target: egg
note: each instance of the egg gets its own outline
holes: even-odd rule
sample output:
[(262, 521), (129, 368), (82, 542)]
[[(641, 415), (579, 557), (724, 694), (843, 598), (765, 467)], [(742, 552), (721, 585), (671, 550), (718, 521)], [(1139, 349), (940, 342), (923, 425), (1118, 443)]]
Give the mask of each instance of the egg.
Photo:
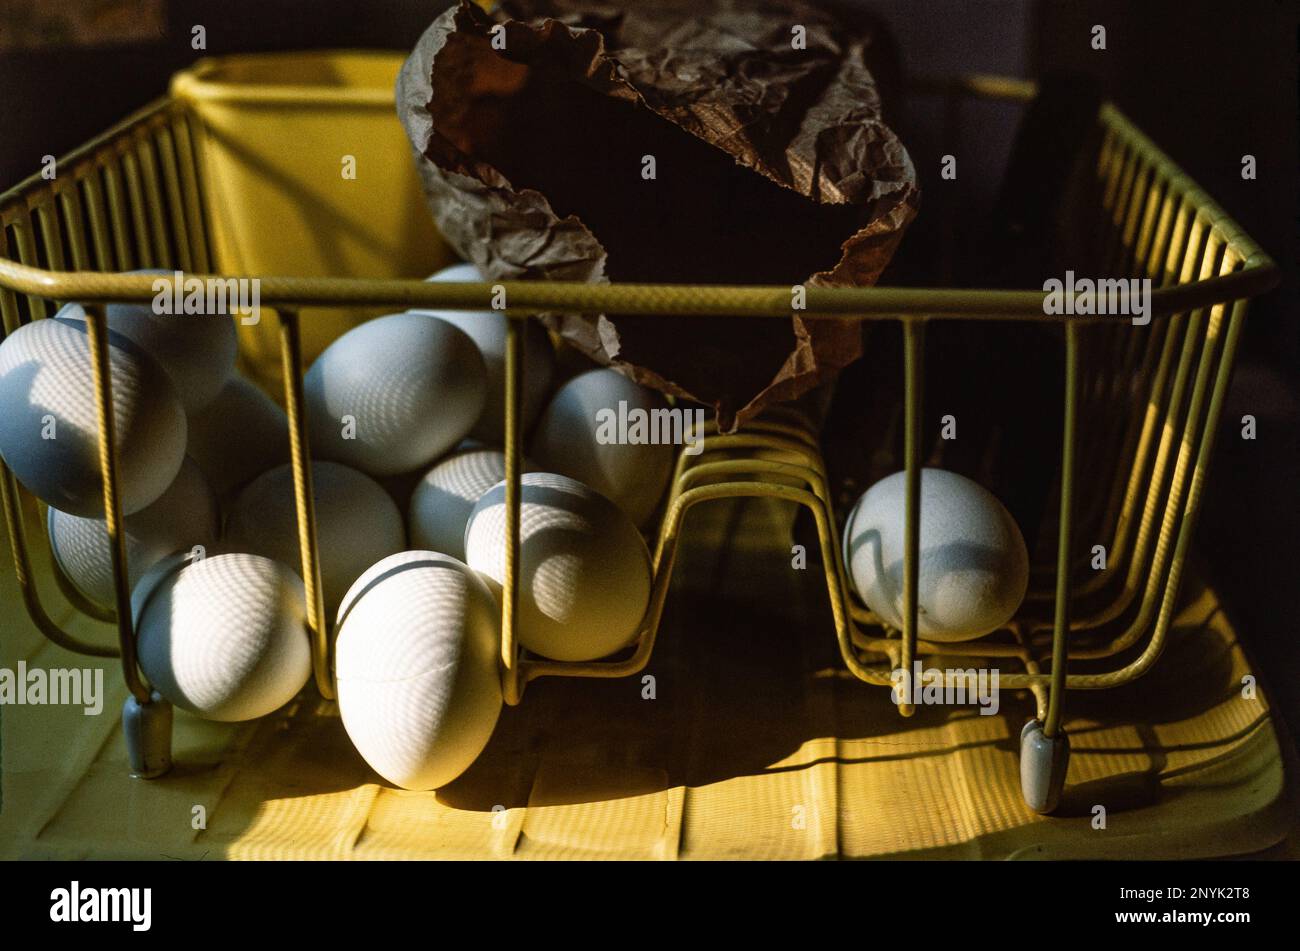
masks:
[[(422, 478), (411, 495), (408, 520), (411, 543), (414, 548), (442, 552), (462, 560), (465, 556), (464, 539), (467, 522), (475, 504), (482, 495), (506, 477), (505, 456), (500, 450), (489, 448), (476, 443), (468, 443), (435, 464)], [(528, 471), (531, 467), (527, 460), (523, 460), (522, 471)]]
[(646, 524), (663, 496), (671, 476), (675, 455), (674, 445), (664, 443), (602, 443), (597, 435), (601, 428), (598, 416), (603, 409), (619, 415), (621, 402), (626, 404), (626, 410), (660, 411), (668, 409), (662, 396), (610, 368), (597, 368), (578, 375), (558, 389), (537, 423), (530, 454), (541, 469), (562, 474), (584, 483), (618, 504), (638, 527)]
[(313, 455), (341, 462), (374, 476), (395, 475), (425, 466), (461, 441), (478, 420), (486, 400), (486, 369), (475, 343), (461, 329), (421, 314), (404, 313), (375, 318), (345, 333), (327, 348), (308, 370), (304, 385)]
[[(216, 544), (219, 532), (219, 515), (215, 496), (198, 466), (187, 457), (171, 486), (154, 503), (124, 519), (129, 589), (134, 587), (146, 570), (169, 554), (199, 546), (209, 549)], [(115, 597), (111, 550), (104, 520), (75, 516), (50, 508), (47, 514), (47, 526), (53, 555), (61, 570), (77, 591), (93, 604), (106, 609), (114, 608)]]
[[(517, 632), (521, 645), (536, 653), (559, 661), (586, 661), (605, 657), (628, 646), (637, 638), (650, 597), (651, 571), (649, 552), (635, 525), (617, 506), (589, 487), (573, 479), (553, 473), (527, 473), (521, 481), (519, 590)], [(505, 485), (503, 481), (484, 494), (473, 507), (465, 533), (466, 563), (499, 586), (503, 584), (506, 546)]]
[[(415, 309), (411, 312), (426, 314), (448, 322), (465, 332), (476, 344), (484, 361), (487, 375), (487, 392), (484, 410), (469, 436), (491, 444), (503, 445), (505, 440), (504, 418), (505, 404), (505, 361), (509, 318), (497, 311), (470, 312)], [(524, 384), (522, 424), (525, 431), (529, 429), (544, 405), (551, 388), (555, 369), (555, 355), (546, 331), (534, 321), (528, 320), (523, 334)], [(440, 271), (427, 279), (436, 282), (479, 282), (485, 280), (474, 264), (461, 263)]]
[(136, 624), (139, 665), (153, 688), (174, 705), (213, 721), (242, 721), (264, 716), (288, 702), (304, 687), (312, 669), (303, 584), (289, 568), (277, 561), (246, 553), (224, 553), (196, 560), (178, 554), (163, 560), (147, 572), (132, 594), (132, 609)]
[[(328, 614), (333, 614), (349, 587), (371, 564), (405, 548), (405, 528), (400, 511), (387, 492), (371, 478), (344, 465), (325, 461), (312, 462), (312, 476), (323, 601)], [(229, 510), (224, 547), (249, 552), (277, 560), (300, 572), (301, 562), (292, 467), (284, 464), (258, 477), (241, 491)]]
[(209, 406), (189, 417), (187, 452), (203, 471), (220, 499), (226, 501), (240, 488), (260, 474), (289, 461), (290, 445), (286, 413), (255, 384), (241, 377), (232, 376)]
[[(918, 631), (921, 638), (943, 642), (961, 641), (985, 635), (1007, 624), (1024, 599), (1028, 581), (1028, 554), (1022, 534), (1009, 512), (992, 493), (968, 478), (946, 470), (925, 467), (921, 472), (918, 589)], [(864, 604), (894, 628), (902, 629), (906, 494), (906, 473), (898, 472), (874, 484), (859, 498), (849, 517), (845, 530), (843, 558), (853, 586)]]
[[(87, 324), (80, 320), (56, 317), (34, 321), (13, 331), (0, 346), (0, 455), (20, 482), (48, 505), (74, 516), (102, 518), (104, 514), (99, 459), (99, 433)], [(171, 381), (155, 361), (124, 336), (109, 330), (108, 351), (119, 462), (119, 496), (123, 514), (133, 514), (157, 500), (178, 475), (186, 449), (186, 418)]]
[[(237, 335), (233, 318), (228, 315), (156, 313), (151, 306), (131, 303), (110, 303), (106, 309), (108, 326), (133, 342), (155, 359), (169, 377), (186, 412), (196, 412), (211, 403), (233, 373), (237, 351)], [(64, 307), (60, 314), (76, 319), (85, 320), (84, 308), (74, 304)], [(159, 269), (144, 269), (128, 273), (172, 276), (174, 272)]]
[(502, 697), (499, 670), (499, 611), (485, 583), (462, 563), (442, 553), (411, 551), (384, 558), (361, 576), (347, 594), (338, 617), (335, 666), (341, 719), (351, 740), (366, 762), (385, 779), (405, 789), (426, 790), (445, 786), (468, 768), (487, 744), (501, 711)]

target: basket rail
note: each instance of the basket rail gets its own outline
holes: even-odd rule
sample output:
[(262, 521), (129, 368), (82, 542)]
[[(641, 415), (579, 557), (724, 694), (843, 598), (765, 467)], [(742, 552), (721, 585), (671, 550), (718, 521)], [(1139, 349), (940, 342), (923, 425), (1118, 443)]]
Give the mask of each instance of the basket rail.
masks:
[[(262, 304), (274, 310), (310, 307), (376, 306), (474, 311), (491, 310), (495, 288), (503, 288), (508, 303), (502, 312), (520, 317), (549, 312), (591, 313), (614, 312), (640, 316), (692, 316), (789, 318), (793, 315), (848, 320), (999, 320), (1065, 324), (1103, 324), (1114, 317), (1049, 315), (1043, 312), (1048, 291), (1020, 290), (823, 287), (807, 285), (805, 308), (793, 309), (791, 286), (528, 282), (461, 283), (359, 278), (245, 277), (258, 279)], [(10, 292), (53, 301), (150, 303), (155, 296), (153, 275), (46, 270), (0, 258), (0, 285)], [(1152, 290), (1152, 320), (1231, 300), (1259, 295), (1276, 285), (1276, 265), (1261, 252), (1234, 272), (1183, 285)], [(241, 275), (185, 272), (186, 279), (232, 279)]]
[[(1247, 299), (1270, 289), (1279, 280), (1276, 265), (1242, 229), (1113, 105), (1107, 102), (1097, 116), (1104, 133), (1096, 166), (1096, 223), (1105, 236), (1105, 272), (1151, 277), (1153, 346), (1119, 333), (1111, 317), (1052, 316), (1045, 313), (1046, 290), (807, 287), (803, 315), (845, 320), (897, 320), (904, 326), (906, 521), (903, 630), (891, 631), (853, 600), (842, 564), (823, 462), (812, 437), (798, 425), (762, 420), (750, 434), (710, 434), (697, 461), (679, 460), (655, 550), (652, 595), (637, 643), (624, 659), (575, 664), (525, 656), (514, 634), (518, 587), (522, 383), (521, 320), (537, 311), (790, 318), (793, 292), (789, 286), (752, 286), (501, 282), (508, 304), (506, 432), (506, 578), (502, 609), (502, 663), (506, 702), (519, 703), (526, 683), (541, 676), (623, 677), (643, 669), (653, 648), (683, 519), (693, 505), (723, 497), (767, 495), (806, 506), (815, 515), (841, 655), (855, 677), (882, 686), (914, 657), (952, 652), (952, 645), (930, 643), (917, 636), (923, 349), (926, 325), (939, 320), (1003, 320), (1063, 324), (1066, 354), (1056, 560), (1026, 604), (1051, 606), (1043, 619), (1016, 618), (1005, 633), (962, 645), (963, 653), (1016, 660), (1026, 672), (1003, 675), (1002, 686), (1032, 690), (1050, 737), (1059, 727), (1064, 689), (1114, 687), (1144, 673), (1163, 648), (1197, 516)], [(153, 301), (155, 276), (115, 272), (141, 267), (174, 268), (193, 278), (258, 278), (261, 302), (278, 314), (302, 561), (313, 640), (313, 669), (322, 696), (333, 697), (331, 634), (323, 611), (301, 382), (300, 308), (358, 305), (463, 310), (491, 310), (496, 284), (215, 274), (201, 194), (196, 131), (180, 102), (163, 97), (63, 157), (54, 180), (35, 175), (0, 196), (0, 312), (6, 334), (67, 300), (87, 304), (93, 330), (101, 327), (105, 303)], [(149, 701), (136, 666), (119, 525), (110, 384), (95, 347), (91, 377), (101, 415), (101, 467), (117, 585), (118, 650), (134, 697)], [(108, 657), (113, 649), (79, 642), (51, 622), (33, 582), (18, 485), (6, 467), (0, 471), (4, 513), (25, 606), (46, 637), (72, 650)], [(924, 92), (1024, 102), (1036, 93), (1030, 81), (976, 76), (916, 84)], [(1075, 460), (1111, 452), (1116, 475), (1099, 512), (1075, 513)], [(1113, 525), (1113, 570), (1081, 579), (1072, 544), (1082, 530)], [(1098, 674), (1069, 674), (1068, 660), (1112, 657), (1150, 635), (1140, 655), (1118, 669)], [(1131, 408), (1111, 430), (1095, 433), (1080, 423), (1118, 393)], [(1084, 375), (1085, 342), (1095, 332), (1105, 359), (1096, 375)], [(753, 448), (783, 451), (796, 462), (775, 462), (744, 455)], [(754, 473), (794, 478), (801, 488), (741, 476)]]

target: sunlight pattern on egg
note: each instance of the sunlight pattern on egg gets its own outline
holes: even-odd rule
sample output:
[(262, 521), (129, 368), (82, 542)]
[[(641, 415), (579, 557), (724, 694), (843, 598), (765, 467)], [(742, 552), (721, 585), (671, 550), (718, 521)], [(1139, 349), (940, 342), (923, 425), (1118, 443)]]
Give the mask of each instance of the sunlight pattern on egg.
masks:
[(617, 413), (621, 401), (631, 410), (666, 410), (667, 404), (661, 395), (609, 368), (598, 368), (573, 377), (558, 390), (538, 421), (530, 452), (539, 467), (571, 477), (595, 489), (621, 507), (638, 527), (646, 524), (666, 490), (676, 454), (673, 445), (648, 443), (636, 444), (600, 443), (597, 416), (603, 409)]
[[(85, 321), (55, 317), (33, 321), (9, 334), (0, 345), (0, 455), (26, 489), (59, 510), (82, 517), (103, 518), (103, 491), (99, 461), (99, 434), (88, 333)], [(186, 417), (168, 376), (155, 361), (127, 339), (110, 330), (108, 352), (119, 460), (119, 492), (123, 515), (133, 514), (158, 499), (177, 476), (186, 448)]]
[[(918, 636), (935, 641), (961, 641), (983, 636), (1008, 623), (1023, 599), (1028, 585), (1028, 557), (1025, 542), (1012, 516), (995, 496), (976, 482), (944, 469), (924, 468), (921, 475)], [(902, 628), (906, 495), (906, 474), (901, 471), (877, 482), (860, 497), (848, 519), (843, 540), (843, 557), (853, 588), (866, 605), (896, 630)]]
[[(142, 510), (124, 519), (129, 588), (133, 587), (151, 566), (169, 554), (199, 546), (209, 549), (216, 543), (219, 531), (219, 516), (215, 496), (197, 465), (187, 456), (177, 477), (159, 499)], [(78, 517), (50, 508), (47, 515), (47, 527), (54, 559), (73, 586), (92, 603), (102, 608), (113, 608), (115, 597), (111, 550), (105, 520)]]
[[(508, 318), (502, 313), (494, 311), (450, 311), (414, 309), (408, 312), (426, 314), (453, 324), (472, 338), (484, 360), (488, 385), (485, 406), (469, 436), (491, 444), (504, 444), (505, 364)], [(536, 321), (528, 319), (523, 336), (524, 384), (522, 426), (527, 431), (543, 407), (549, 394), (555, 370), (555, 355), (546, 332)], [(441, 270), (426, 280), (435, 282), (480, 282), (485, 279), (473, 264), (463, 263)]]
[(374, 476), (395, 475), (425, 466), (460, 442), (478, 420), (486, 398), (486, 369), (474, 341), (456, 327), (420, 314), (405, 313), (379, 317), (354, 328), (333, 342), (312, 365), (304, 381), (312, 453), (318, 457), (341, 462)]
[(337, 618), (336, 670), (340, 714), (353, 745), (372, 768), (387, 780), (405, 789), (424, 790), (445, 786), (470, 766), (489, 741), (502, 706), (499, 666), (499, 610), (485, 583), (462, 563), (440, 552), (410, 551), (384, 558), (362, 575), (348, 592)]
[[(106, 308), (108, 327), (132, 341), (152, 357), (168, 375), (186, 412), (197, 412), (213, 401), (233, 372), (237, 351), (237, 336), (233, 317), (227, 315), (154, 313), (153, 306), (133, 303), (110, 303)], [(63, 308), (60, 315), (84, 319), (84, 310), (76, 304)], [(172, 276), (174, 272), (160, 269), (144, 269), (126, 273)]]
[(186, 563), (175, 555), (153, 566), (133, 592), (132, 606), (136, 621), (140, 667), (154, 689), (173, 704), (212, 721), (242, 721), (264, 716), (284, 705), (303, 688), (312, 670), (303, 584), (284, 564), (255, 555), (229, 552)]
[(505, 457), (501, 451), (487, 448), (475, 448), (453, 453), (436, 463), (423, 477), (411, 496), (409, 519), (411, 544), (418, 549), (441, 552), (463, 560), (465, 528), (474, 506), (483, 494), (505, 478)]
[[(319, 567), (326, 613), (332, 614), (353, 582), (373, 563), (406, 547), (402, 515), (388, 493), (373, 479), (340, 463), (317, 461), (311, 465), (317, 532)], [(300, 573), (301, 563), (295, 492), (291, 465), (282, 465), (258, 477), (241, 491), (228, 512), (225, 547), (274, 558)]]
[[(518, 627), (519, 641), (531, 651), (556, 660), (583, 661), (602, 658), (628, 646), (637, 636), (650, 597), (651, 573), (649, 553), (637, 529), (620, 509), (600, 494), (573, 479), (553, 473), (529, 473), (522, 476), (520, 520), (520, 585)], [(502, 482), (484, 495), (475, 506), (466, 531), (467, 564), (499, 585), (503, 584), (505, 556), (505, 486)]]

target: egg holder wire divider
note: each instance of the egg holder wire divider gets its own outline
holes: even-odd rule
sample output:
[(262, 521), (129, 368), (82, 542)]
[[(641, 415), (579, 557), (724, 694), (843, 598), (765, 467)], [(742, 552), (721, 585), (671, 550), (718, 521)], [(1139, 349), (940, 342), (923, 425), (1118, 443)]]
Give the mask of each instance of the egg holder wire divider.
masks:
[[(1134, 680), (1154, 663), (1166, 643), (1248, 300), (1278, 283), (1277, 266), (1220, 208), (1109, 102), (1100, 107), (1095, 209), (1109, 273), (1153, 279), (1151, 344), (1134, 333), (1101, 342), (1100, 373), (1084, 373), (1084, 328), (1113, 318), (1047, 316), (1044, 291), (931, 288), (807, 288), (805, 315), (858, 320), (898, 320), (903, 330), (905, 514), (902, 630), (891, 629), (852, 597), (842, 561), (826, 470), (813, 427), (793, 409), (777, 409), (736, 434), (708, 430), (696, 457), (679, 453), (655, 546), (651, 598), (638, 638), (622, 659), (576, 663), (526, 656), (514, 635), (518, 593), (522, 394), (521, 319), (538, 311), (787, 318), (791, 315), (789, 287), (505, 282), (509, 322), (506, 361), (506, 546), (501, 652), (504, 700), (517, 705), (528, 682), (543, 676), (622, 677), (643, 670), (653, 650), (686, 512), (694, 505), (723, 498), (768, 497), (803, 505), (814, 517), (839, 651), (848, 670), (861, 681), (894, 689), (893, 670), (910, 671), (916, 657), (955, 653), (1013, 662), (1024, 670), (1000, 675), (1000, 687), (1032, 691), (1037, 711), (1021, 733), (1021, 782), (1027, 805), (1042, 813), (1055, 809), (1069, 760), (1061, 707), (1066, 689), (1108, 689)], [(155, 778), (170, 767), (171, 709), (144, 681), (138, 668), (127, 578), (109, 372), (105, 303), (152, 301), (154, 276), (112, 273), (138, 267), (174, 267), (191, 276), (213, 276), (197, 161), (203, 130), (179, 101), (164, 96), (60, 160), (55, 180), (35, 175), (0, 197), (0, 313), (6, 333), (48, 315), (51, 302), (84, 303), (99, 428), (100, 464), (118, 610), (106, 612), (82, 598), (54, 564), (58, 588), (78, 610), (118, 626), (118, 648), (83, 642), (54, 624), (35, 587), (18, 483), (0, 463), (0, 490), (19, 588), (29, 617), (50, 641), (79, 654), (120, 658), (129, 695), (122, 715), (134, 775)], [(1065, 368), (1056, 563), (1035, 565), (1025, 606), (1002, 632), (956, 646), (919, 639), (917, 632), (924, 333), (928, 323), (940, 319), (1064, 323)], [(298, 308), (309, 306), (377, 306), (483, 310), (491, 286), (400, 280), (274, 277), (261, 279), (261, 301), (277, 313), (302, 566), (311, 631), (314, 679), (322, 697), (334, 699), (330, 627), (324, 617), (304, 407)], [(913, 83), (916, 90), (943, 97), (950, 143), (962, 102), (971, 97), (1025, 103), (1037, 94), (1034, 83), (988, 75)], [(1079, 582), (1072, 546), (1080, 524), (1112, 538), (1110, 569)], [(1080, 512), (1075, 493), (1078, 459), (1105, 459), (1111, 485)], [(1118, 395), (1131, 411), (1114, 415), (1109, 430), (1080, 446), (1080, 414)], [(1146, 645), (1126, 664), (1102, 672), (1069, 673), (1069, 662), (1105, 660), (1143, 641)], [(1137, 604), (1137, 614), (1117, 636), (1106, 632)], [(901, 716), (915, 712), (907, 693), (894, 696)], [(1077, 602), (1090, 598), (1102, 607), (1080, 617)]]

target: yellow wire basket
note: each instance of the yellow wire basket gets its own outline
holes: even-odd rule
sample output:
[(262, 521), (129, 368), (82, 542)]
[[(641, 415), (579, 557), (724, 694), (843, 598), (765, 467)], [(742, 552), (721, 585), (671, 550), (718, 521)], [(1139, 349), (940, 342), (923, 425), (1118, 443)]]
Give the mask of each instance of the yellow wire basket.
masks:
[[(1030, 808), (1048, 813), (1056, 806), (1069, 759), (1061, 712), (1067, 690), (1116, 687), (1148, 671), (1165, 646), (1200, 507), (1247, 301), (1277, 283), (1277, 267), (1239, 227), (1111, 103), (1097, 111), (1099, 147), (1087, 159), (1090, 220), (1077, 223), (1100, 237), (1105, 273), (1152, 279), (1150, 332), (1124, 335), (1100, 318), (1047, 316), (1044, 291), (917, 288), (806, 289), (806, 314), (840, 320), (896, 321), (902, 325), (904, 466), (906, 491), (903, 625), (895, 631), (855, 600), (846, 579), (826, 467), (813, 426), (795, 409), (777, 409), (737, 433), (707, 432), (698, 455), (679, 454), (654, 550), (652, 596), (634, 648), (615, 660), (569, 664), (527, 655), (517, 642), (523, 319), (538, 312), (723, 315), (739, 320), (790, 319), (790, 287), (505, 282), (510, 319), (506, 360), (506, 565), (502, 604), (501, 668), (506, 702), (518, 705), (528, 683), (543, 676), (623, 677), (644, 669), (654, 648), (684, 522), (693, 506), (723, 498), (771, 496), (808, 508), (815, 524), (839, 649), (847, 669), (865, 683), (894, 689), (893, 672), (954, 648), (917, 637), (924, 338), (953, 320), (1062, 323), (1065, 350), (1055, 559), (1034, 567), (1026, 603), (1003, 630), (961, 646), (961, 653), (1006, 664), (1000, 687), (1032, 691), (1037, 709), (1021, 736), (1021, 789)], [(210, 182), (204, 181), (205, 130), (191, 103), (173, 96), (160, 99), (60, 160), (57, 179), (34, 176), (0, 197), (0, 309), (6, 334), (71, 300), (86, 305), (92, 360), (86, 374), (98, 407), (101, 470), (116, 589), (116, 621), (117, 650), (81, 642), (52, 621), (34, 583), (29, 533), (18, 483), (7, 467), (0, 471), (0, 488), (19, 586), (29, 615), (50, 641), (83, 654), (120, 657), (130, 697), (123, 717), (135, 775), (156, 777), (170, 768), (170, 706), (150, 690), (137, 667), (122, 525), (104, 304), (152, 301), (154, 276), (118, 273), (137, 268), (176, 268), (206, 278), (215, 268)], [(220, 276), (259, 278), (262, 305), (275, 310), (317, 690), (333, 699), (332, 634), (323, 606), (303, 392), (303, 323), (319, 308), (490, 309), (491, 285), (399, 279), (226, 273)], [(948, 100), (950, 118), (972, 97), (1029, 102), (1037, 93), (1032, 83), (989, 76), (928, 83), (922, 90)], [(1104, 539), (1110, 554), (1108, 571), (1094, 573), (1074, 556), (1078, 537)], [(1077, 490), (1082, 458), (1094, 479), (1085, 499)], [(61, 578), (61, 590), (83, 612), (96, 613)], [(909, 698), (898, 698), (898, 713), (912, 715)]]

